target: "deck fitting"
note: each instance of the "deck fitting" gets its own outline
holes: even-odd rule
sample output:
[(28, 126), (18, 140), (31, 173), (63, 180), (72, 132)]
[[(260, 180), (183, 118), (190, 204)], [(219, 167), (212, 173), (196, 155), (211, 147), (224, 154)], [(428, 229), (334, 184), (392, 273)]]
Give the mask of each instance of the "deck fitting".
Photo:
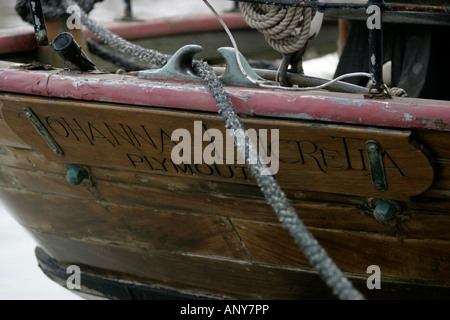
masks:
[(366, 143), (366, 148), (368, 159), (370, 174), (371, 179), (373, 188), (378, 191), (384, 191), (387, 189), (387, 185), (384, 168), (382, 156), (381, 147), (377, 141), (372, 140), (368, 140)]
[(177, 80), (188, 81), (201, 82), (202, 80), (196, 73), (193, 67), (193, 57), (204, 49), (200, 45), (186, 45), (179, 49), (169, 60), (165, 66), (160, 69), (156, 70), (143, 70), (138, 73), (138, 77), (141, 78), (159, 79), (166, 80), (170, 79)]
[(276, 85), (280, 85), (276, 82), (267, 80), (259, 76), (251, 67), (247, 61), (239, 51), (239, 59), (241, 63), (243, 71), (247, 74), (244, 74), (240, 67), (237, 59), (236, 50), (231, 47), (222, 47), (217, 49), (218, 53), (223, 56), (226, 62), (226, 67), (225, 72), (218, 78), (221, 82), (227, 85), (257, 86), (256, 82), (257, 83), (275, 86)]
[(67, 171), (66, 179), (69, 184), (74, 185), (80, 185), (84, 178), (88, 177), (88, 173), (86, 169), (79, 165), (71, 164), (65, 164), (64, 166), (68, 172)]
[(374, 216), (377, 221), (382, 222), (387, 222), (391, 220), (395, 215), (395, 214), (399, 212), (398, 206), (392, 201), (383, 199), (374, 199), (372, 203), (375, 207), (373, 213)]
[[(193, 66), (193, 59), (195, 55), (203, 50), (202, 46), (190, 44), (192, 45), (186, 45), (179, 49), (169, 60), (165, 66), (160, 69), (154, 70), (143, 70), (138, 73), (138, 78), (145, 78), (157, 80), (176, 80), (188, 82), (204, 82), (196, 73)], [(260, 84), (275, 86), (280, 84), (273, 81), (267, 80), (259, 76), (251, 67), (248, 62), (240, 52), (239, 55), (240, 66), (238, 61), (235, 49), (231, 47), (220, 47), (217, 51), (225, 59), (226, 65), (225, 72), (218, 78), (224, 85), (249, 86), (256, 87)]]

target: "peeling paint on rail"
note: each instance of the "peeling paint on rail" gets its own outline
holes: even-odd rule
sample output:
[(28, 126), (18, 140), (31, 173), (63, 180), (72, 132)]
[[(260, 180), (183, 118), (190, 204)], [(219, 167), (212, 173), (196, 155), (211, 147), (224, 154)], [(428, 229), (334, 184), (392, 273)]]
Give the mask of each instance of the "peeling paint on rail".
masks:
[[(428, 129), (450, 131), (450, 102), (446, 101), (404, 98), (395, 98), (391, 100), (365, 100), (361, 94), (334, 93), (323, 91), (299, 92), (287, 92), (283, 90), (227, 86), (226, 89), (234, 106), (239, 113), (253, 116), (274, 117), (280, 118), (355, 124), (386, 127)], [(37, 70), (31, 71), (12, 68), (12, 63), (0, 62), (0, 91), (14, 93), (31, 94), (56, 98), (67, 98), (90, 101), (96, 101), (144, 107), (161, 107), (200, 111), (217, 112), (214, 99), (203, 83), (186, 83), (174, 81), (161, 81), (142, 79), (133, 76), (102, 73), (70, 73), (56, 70), (48, 71)]]

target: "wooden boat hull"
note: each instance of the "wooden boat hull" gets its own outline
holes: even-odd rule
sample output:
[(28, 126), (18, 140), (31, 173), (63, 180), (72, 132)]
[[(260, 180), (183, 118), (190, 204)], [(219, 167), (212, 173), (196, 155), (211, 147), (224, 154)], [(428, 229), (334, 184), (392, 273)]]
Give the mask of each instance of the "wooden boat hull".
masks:
[[(202, 82), (139, 78), (134, 74), (82, 73), (50, 68), (39, 68), (0, 61), (0, 198), (18, 222), (30, 232), (37, 242), (36, 256), (44, 273), (63, 286), (67, 286), (69, 265), (78, 265), (82, 271), (80, 294), (107, 298), (266, 299), (333, 299), (332, 293), (313, 269), (264, 198), (247, 166), (233, 157), (231, 162), (178, 164), (172, 158), (178, 145), (172, 134), (179, 129), (202, 138), (198, 150), (195, 140), (190, 143), (194, 157), (211, 144), (211, 137), (203, 136), (213, 128), (225, 138), (227, 134), (213, 98)], [(338, 266), (368, 299), (435, 299), (449, 296), (450, 260), (448, 246), (450, 239), (450, 115), (448, 101), (401, 98), (382, 100), (367, 99), (361, 94), (348, 94), (319, 91), (298, 92), (227, 85), (226, 89), (246, 129), (254, 129), (260, 138), (268, 131), (270, 138), (259, 146), (277, 167), (276, 179), (301, 218)], [(38, 55), (28, 35), (21, 34), (2, 42), (2, 59), (33, 57)], [(150, 37), (148, 31), (178, 33), (185, 24), (163, 22), (159, 28), (133, 28), (136, 34), (125, 33), (134, 40)], [(381, 289), (370, 286), (372, 265), (381, 270)], [(259, 53), (265, 50), (254, 45), (265, 41), (251, 41), (249, 48), (239, 47), (250, 59), (252, 50)], [(224, 17), (237, 38), (242, 21)], [(185, 38), (168, 49), (171, 53), (186, 43)], [(378, 199), (391, 209), (383, 212), (377, 209)], [(203, 56), (213, 61), (217, 53), (205, 52)], [(375, 180), (377, 163), (385, 169)], [(214, 48), (224, 44), (211, 45), (211, 33), (205, 41)], [(70, 168), (77, 173), (68, 180), (67, 174)], [(100, 63), (98, 69), (117, 67)], [(239, 43), (246, 43), (247, 29)], [(370, 153), (374, 145), (379, 158)], [(185, 29), (189, 38), (194, 31)], [(123, 29), (111, 29), (120, 35)]]
[[(60, 273), (70, 265), (79, 265), (86, 280), (80, 292), (122, 299), (120, 294), (100, 290), (99, 282), (136, 288), (146, 298), (145, 292), (173, 293), (175, 297), (220, 299), (310, 299), (333, 297), (268, 205), (244, 164), (177, 165), (170, 159), (176, 143), (170, 138), (176, 128), (183, 128), (194, 134), (194, 121), (201, 122), (203, 132), (212, 127), (224, 132), (223, 120), (216, 114), (214, 101), (202, 83), (161, 82), (124, 75), (69, 73), (58, 71), (27, 71), (2, 62), (1, 87), (1, 198), (16, 220), (30, 231), (39, 245), (38, 258), (45, 273), (63, 285), (66, 279)], [(362, 95), (333, 94), (316, 91), (314, 95), (228, 86), (227, 90), (240, 114), (245, 128), (279, 130), (279, 171), (276, 177), (300, 217), (336, 263), (367, 298), (401, 299), (414, 298), (441, 298), (448, 295), (450, 274), (449, 239), (449, 162), (448, 146), (450, 142), (448, 104), (444, 101), (397, 98), (388, 101), (364, 100)], [(383, 191), (376, 190), (370, 177), (366, 141), (377, 141), (382, 148), (388, 188)], [(374, 219), (374, 197), (394, 201), (402, 209), (389, 222), (379, 222)], [(81, 164), (89, 173), (78, 187), (66, 182), (67, 164)], [(56, 153), (25, 114), (30, 109), (64, 154)], [(368, 267), (375, 265), (381, 269), (381, 289), (368, 289)]]

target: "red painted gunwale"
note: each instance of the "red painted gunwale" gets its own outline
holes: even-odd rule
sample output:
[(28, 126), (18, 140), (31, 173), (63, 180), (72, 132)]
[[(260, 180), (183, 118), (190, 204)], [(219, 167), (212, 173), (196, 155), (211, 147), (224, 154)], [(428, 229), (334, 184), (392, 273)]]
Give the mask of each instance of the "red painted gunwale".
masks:
[(29, 28), (27, 27), (7, 29), (0, 29), (0, 54), (4, 54), (18, 52), (29, 51), (33, 50), (38, 46), (34, 38), (34, 32), (31, 26)]
[[(450, 101), (403, 98), (395, 98), (387, 100), (367, 100), (360, 94), (349, 94), (320, 91), (295, 92), (278, 89), (268, 89), (228, 86), (226, 90), (230, 96), (232, 102), (239, 114), (244, 114), (295, 119), (313, 120), (337, 123), (345, 123), (396, 128), (419, 129), (430, 129), (450, 132)], [(36, 95), (46, 97), (114, 103), (140, 107), (152, 106), (176, 109), (217, 112), (217, 106), (204, 83), (188, 83), (142, 79), (129, 75), (101, 74), (92, 74), (58, 71), (29, 71), (17, 68), (11, 62), (0, 62), (0, 92)]]

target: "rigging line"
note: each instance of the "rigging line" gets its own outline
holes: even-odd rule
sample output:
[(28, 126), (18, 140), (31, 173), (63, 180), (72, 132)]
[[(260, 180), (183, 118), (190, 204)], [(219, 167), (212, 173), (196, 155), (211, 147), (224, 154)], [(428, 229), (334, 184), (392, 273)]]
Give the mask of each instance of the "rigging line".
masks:
[(158, 66), (164, 66), (171, 57), (154, 50), (144, 48), (138, 45), (132, 43), (113, 33), (105, 28), (95, 21), (89, 18), (87, 13), (80, 7), (77, 0), (62, 0), (61, 4), (67, 8), (72, 5), (77, 5), (80, 9), (80, 13), (81, 23), (85, 26), (97, 37), (104, 42), (123, 53), (145, 62), (149, 62)]
[[(364, 77), (372, 78), (371, 74), (363, 72), (358, 72), (345, 74), (338, 77), (320, 85), (312, 87), (286, 87), (273, 85), (269, 85), (255, 80), (248, 76), (247, 72), (244, 70), (239, 53), (238, 47), (236, 42), (231, 32), (221, 17), (213, 7), (207, 0), (203, 0), (203, 1), (213, 13), (221, 24), (230, 39), (234, 49), (239, 68), (247, 80), (256, 85), (263, 88), (276, 89), (281, 89), (287, 91), (305, 91), (322, 89), (327, 87), (341, 80), (348, 78), (361, 76)], [(275, 78), (278, 79), (278, 76)]]

